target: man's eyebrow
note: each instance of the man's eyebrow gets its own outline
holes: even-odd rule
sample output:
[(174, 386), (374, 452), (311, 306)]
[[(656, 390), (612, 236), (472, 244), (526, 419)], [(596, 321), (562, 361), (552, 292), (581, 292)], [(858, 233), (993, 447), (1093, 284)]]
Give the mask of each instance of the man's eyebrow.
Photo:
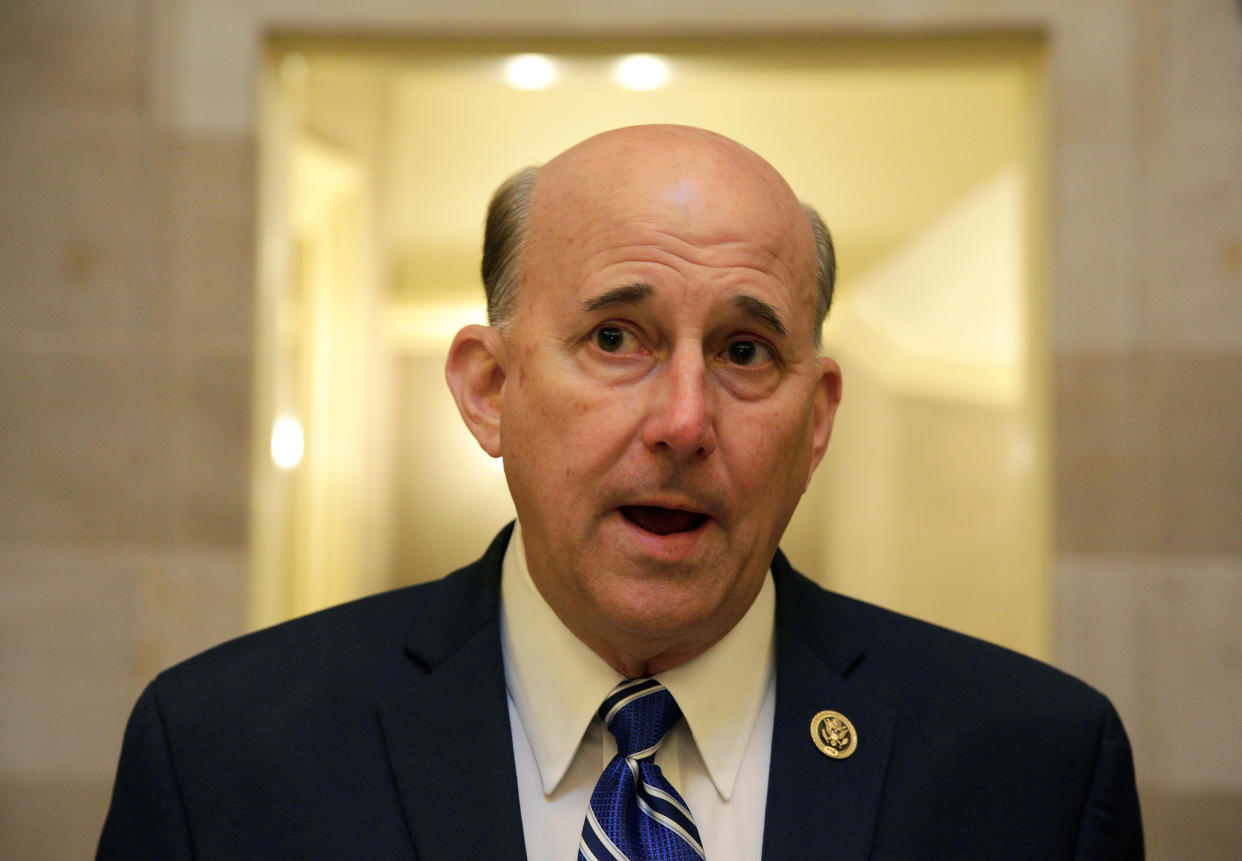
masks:
[(745, 313), (756, 318), (781, 337), (785, 337), (787, 332), (776, 309), (766, 302), (752, 296), (743, 294), (735, 297), (733, 301), (735, 306)]
[(597, 296), (588, 299), (583, 302), (584, 311), (591, 312), (614, 305), (629, 305), (636, 304), (650, 296), (653, 292), (652, 286), (644, 283), (635, 283), (611, 289)]

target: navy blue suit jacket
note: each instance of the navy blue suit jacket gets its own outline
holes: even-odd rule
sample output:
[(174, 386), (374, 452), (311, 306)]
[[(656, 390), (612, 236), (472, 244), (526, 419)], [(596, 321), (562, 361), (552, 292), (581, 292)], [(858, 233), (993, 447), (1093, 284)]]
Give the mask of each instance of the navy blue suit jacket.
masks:
[[(442, 580), (364, 599), (226, 643), (158, 676), (140, 697), (129, 723), (98, 858), (297, 859), (521, 859), (525, 857), (504, 679), (498, 610), (500, 566), (510, 533), (506, 528), (480, 561)], [(1118, 717), (1104, 696), (1061, 672), (994, 646), (822, 590), (795, 572), (779, 553), (773, 563), (777, 597), (777, 674), (776, 709), (764, 835), (764, 859), (1136, 859), (1143, 855), (1131, 751)], [(843, 713), (856, 727), (859, 747), (849, 759), (830, 760), (811, 743), (810, 718), (825, 708)]]

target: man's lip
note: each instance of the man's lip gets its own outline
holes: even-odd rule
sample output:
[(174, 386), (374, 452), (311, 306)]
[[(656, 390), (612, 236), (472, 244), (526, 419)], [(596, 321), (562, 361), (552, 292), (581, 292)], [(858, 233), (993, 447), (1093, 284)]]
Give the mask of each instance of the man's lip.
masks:
[(714, 507), (701, 502), (679, 498), (655, 497), (645, 498), (627, 499), (617, 505), (618, 510), (629, 507), (636, 508), (659, 508), (689, 513), (711, 519), (718, 519)]
[(629, 523), (650, 534), (662, 536), (684, 535), (698, 532), (712, 520), (708, 514), (686, 506), (658, 505), (645, 504), (637, 505), (626, 504), (618, 507), (618, 512)]

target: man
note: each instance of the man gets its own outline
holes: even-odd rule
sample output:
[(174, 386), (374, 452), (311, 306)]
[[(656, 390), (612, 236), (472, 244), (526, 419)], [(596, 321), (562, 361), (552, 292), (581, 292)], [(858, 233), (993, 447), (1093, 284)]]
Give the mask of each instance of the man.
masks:
[(831, 297), (833, 261), (827, 234), (770, 165), (735, 142), (696, 128), (651, 125), (604, 133), (513, 179), (493, 200), (483, 258), (491, 325), (463, 328), (451, 346), (446, 375), (465, 422), (485, 451), (502, 458), (518, 516), (479, 562), (439, 582), (377, 596), (234, 641), (163, 674), (143, 693), (130, 724), (99, 857), (519, 859), (695, 858), (726, 859), (1137, 858), (1142, 842), (1129, 746), (1107, 699), (1057, 671), (997, 648), (823, 591), (790, 569), (776, 544), (828, 443), (841, 390), (840, 368), (818, 352), (818, 332)]

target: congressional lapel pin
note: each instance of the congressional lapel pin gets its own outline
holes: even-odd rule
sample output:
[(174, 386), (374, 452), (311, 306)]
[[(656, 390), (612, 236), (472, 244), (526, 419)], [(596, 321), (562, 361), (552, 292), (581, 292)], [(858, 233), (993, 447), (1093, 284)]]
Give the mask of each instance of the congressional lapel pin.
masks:
[(858, 742), (858, 734), (852, 722), (838, 711), (825, 710), (817, 713), (811, 720), (810, 731), (813, 742), (822, 753), (833, 759), (846, 759), (855, 752)]

